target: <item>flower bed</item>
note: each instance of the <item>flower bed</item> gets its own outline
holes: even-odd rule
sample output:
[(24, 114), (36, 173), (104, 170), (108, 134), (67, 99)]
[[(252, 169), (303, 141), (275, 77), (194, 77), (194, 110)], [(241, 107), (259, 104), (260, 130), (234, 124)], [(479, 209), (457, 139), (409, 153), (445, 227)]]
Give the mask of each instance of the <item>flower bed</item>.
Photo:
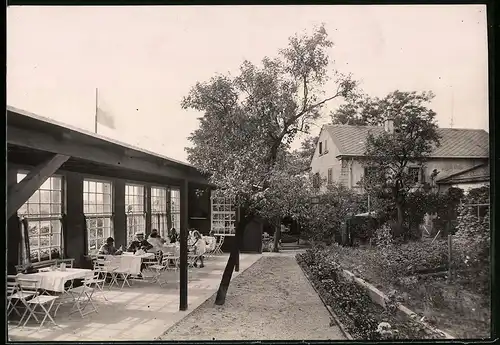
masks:
[(470, 286), (478, 280), (473, 278), (475, 272), (468, 272), (466, 278), (456, 274), (452, 282), (448, 282), (445, 275), (428, 274), (424, 275), (416, 274), (425, 270), (431, 273), (433, 268), (445, 266), (447, 262), (447, 246), (446, 241), (435, 241), (431, 246), (430, 242), (422, 241), (384, 248), (368, 247), (349, 248), (338, 246), (333, 246), (322, 249), (322, 255), (330, 261), (341, 265), (343, 269), (347, 269), (387, 294), (395, 292), (395, 298), (421, 316), (425, 316), (425, 321), (453, 335), (457, 338), (480, 338), (489, 337), (490, 327), (490, 316), (489, 295), (483, 292), (476, 286)]
[(440, 334), (431, 332), (416, 320), (403, 317), (397, 312), (398, 308), (397, 302), (392, 299), (385, 304), (385, 308), (373, 302), (366, 289), (354, 281), (345, 278), (342, 268), (328, 255), (326, 250), (316, 248), (307, 250), (304, 254), (297, 254), (297, 261), (307, 274), (324, 301), (331, 306), (347, 330), (354, 339), (373, 340), (396, 339), (443, 339)]

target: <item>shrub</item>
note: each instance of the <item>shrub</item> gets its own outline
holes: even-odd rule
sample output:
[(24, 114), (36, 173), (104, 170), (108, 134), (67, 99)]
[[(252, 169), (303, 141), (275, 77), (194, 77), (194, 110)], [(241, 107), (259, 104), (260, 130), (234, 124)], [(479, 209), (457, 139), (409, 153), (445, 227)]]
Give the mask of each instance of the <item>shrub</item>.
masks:
[(375, 235), (375, 243), (377, 246), (382, 248), (390, 246), (393, 244), (393, 239), (392, 235), (391, 228), (388, 224), (385, 224), (376, 230)]
[(457, 220), (457, 231), (454, 237), (453, 246), (453, 263), (455, 268), (462, 269), (466, 269), (468, 273), (458, 273), (458, 278), (473, 278), (475, 284), (471, 285), (479, 292), (488, 294), (490, 275), (490, 223), (489, 212), (486, 213), (483, 219), (478, 218), (475, 209), (462, 205), (459, 209), (459, 216)]

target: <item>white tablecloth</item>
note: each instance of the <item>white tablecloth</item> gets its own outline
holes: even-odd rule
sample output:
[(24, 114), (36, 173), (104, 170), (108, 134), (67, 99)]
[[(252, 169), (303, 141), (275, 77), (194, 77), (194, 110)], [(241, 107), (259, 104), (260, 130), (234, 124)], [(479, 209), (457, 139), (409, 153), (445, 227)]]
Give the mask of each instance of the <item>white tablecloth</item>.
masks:
[(64, 284), (68, 281), (75, 279), (83, 279), (88, 277), (92, 277), (93, 271), (88, 269), (66, 268), (66, 271), (57, 271), (39, 272), (31, 274), (18, 274), (18, 278), (24, 279), (34, 280), (38, 280), (38, 288), (43, 289), (48, 291), (59, 292), (64, 292)]
[(106, 256), (106, 260), (110, 261), (110, 265), (118, 267), (117, 272), (127, 272), (130, 274), (136, 275), (140, 274), (141, 264), (143, 259), (151, 259), (155, 257), (155, 254), (151, 253), (141, 254), (143, 255), (138, 255), (128, 254), (124, 253), (123, 255), (118, 255), (114, 256), (110, 255)]

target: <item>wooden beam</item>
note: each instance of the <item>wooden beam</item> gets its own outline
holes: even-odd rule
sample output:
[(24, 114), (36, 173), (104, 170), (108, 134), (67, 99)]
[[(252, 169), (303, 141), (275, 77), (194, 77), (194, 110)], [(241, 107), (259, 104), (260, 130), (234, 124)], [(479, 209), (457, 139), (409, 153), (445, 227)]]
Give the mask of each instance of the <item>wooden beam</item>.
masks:
[(191, 182), (203, 184), (207, 185), (207, 180), (201, 176), (201, 174), (191, 169), (186, 169), (171, 167), (163, 167), (153, 162), (112, 151), (112, 146), (117, 146), (109, 142), (110, 149), (104, 149), (97, 146), (75, 141), (63, 140), (59, 140), (47, 134), (28, 130), (17, 127), (9, 126), (7, 132), (7, 143), (38, 150), (61, 154), (102, 164), (159, 176), (181, 181), (187, 179)]
[(31, 170), (27, 176), (22, 181), (11, 187), (8, 194), (7, 209), (7, 218), (13, 215), (33, 194), (44, 182), (60, 168), (63, 163), (67, 161), (70, 157), (66, 155), (59, 154), (55, 154), (52, 158)]
[(180, 264), (180, 299), (179, 310), (183, 311), (187, 310), (188, 306), (188, 250), (187, 246), (188, 234), (188, 182), (189, 181), (185, 180), (181, 187), (180, 192)]

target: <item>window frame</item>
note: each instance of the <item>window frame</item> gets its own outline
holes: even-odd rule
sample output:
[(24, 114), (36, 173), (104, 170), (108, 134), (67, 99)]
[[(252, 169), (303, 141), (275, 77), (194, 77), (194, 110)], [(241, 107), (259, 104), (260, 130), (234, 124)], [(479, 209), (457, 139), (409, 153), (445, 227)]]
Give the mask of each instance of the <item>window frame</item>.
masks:
[[(127, 246), (133, 241), (136, 233), (141, 232), (146, 233), (147, 211), (147, 203), (146, 201), (147, 195), (146, 191), (147, 185), (135, 182), (128, 182), (128, 180), (125, 184), (125, 199), (124, 208), (126, 219), (126, 242)], [(134, 194), (127, 193), (128, 187), (134, 187)], [(135, 188), (138, 187), (142, 190), (142, 194), (135, 194)], [(135, 210), (134, 207), (138, 205), (142, 205), (140, 210)], [(133, 206), (130, 212), (128, 209), (129, 206)], [(141, 203), (134, 203), (138, 200), (141, 200)], [(130, 203), (130, 198), (132, 198), (132, 203)], [(133, 199), (138, 198), (135, 200)]]
[[(93, 178), (84, 177), (83, 182), (82, 194), (83, 204), (83, 212), (86, 222), (86, 248), (88, 252), (98, 250), (105, 242), (108, 237), (114, 237), (114, 186), (113, 181)], [(101, 213), (97, 212), (97, 202), (96, 205), (96, 213), (86, 212), (85, 194), (90, 195), (95, 194), (97, 199), (97, 194), (103, 194), (103, 204), (102, 202), (103, 209), (106, 204), (105, 199), (104, 187), (105, 183), (109, 185), (109, 201), (110, 199), (109, 208), (109, 212), (103, 212)], [(85, 183), (91, 182), (96, 183), (96, 187), (94, 191), (89, 190), (85, 191)], [(95, 231), (95, 235), (94, 239), (96, 243), (95, 248), (91, 248), (91, 231)], [(98, 237), (98, 231), (100, 226), (98, 224), (99, 220), (102, 220), (102, 237)], [(103, 192), (101, 193), (97, 192), (97, 183), (103, 184)], [(89, 223), (93, 222), (94, 220), (96, 223), (95, 227), (91, 227)], [(106, 224), (106, 221), (109, 221), (109, 228)], [(88, 202), (90, 199), (87, 199)]]
[[(53, 174), (40, 186), (16, 212), (20, 220), (26, 219), (28, 223), (28, 238), (30, 249), (30, 253), (26, 253), (29, 257), (31, 262), (42, 262), (65, 257), (63, 217), (66, 205), (65, 200), (65, 192), (66, 188), (65, 183), (65, 176), (62, 174)], [(49, 232), (43, 235), (39, 229), (37, 236), (37, 245), (35, 246), (30, 235), (31, 224), (38, 224), (37, 228), (42, 229), (41, 224), (45, 222), (49, 222)], [(16, 182), (19, 183), (31, 173), (28, 169), (16, 169)], [(49, 203), (42, 202), (41, 195), (42, 191), (49, 192)], [(38, 213), (29, 213), (30, 204), (38, 204)], [(52, 186), (52, 179), (59, 179), (60, 188), (55, 190)], [(42, 205), (48, 205), (49, 214), (41, 214)], [(48, 245), (41, 246), (41, 237), (48, 237)], [(42, 250), (48, 250), (48, 258), (42, 260)], [(59, 202), (52, 202), (53, 194), (59, 194)], [(52, 249), (57, 249), (59, 256), (52, 258)], [(38, 202), (29, 202), (38, 192)], [(58, 239), (59, 244), (53, 245), (52, 241), (54, 237)], [(53, 205), (58, 205), (58, 213), (53, 212)], [(24, 228), (22, 232), (23, 246), (25, 245)], [(49, 181), (49, 189), (41, 188)], [(35, 250), (37, 259), (32, 259)], [(24, 213), (20, 213), (24, 206), (26, 209)], [(58, 232), (53, 231), (54, 228), (58, 228)], [(25, 176), (20, 180), (21, 174)], [(21, 223), (21, 228), (24, 226)], [(53, 225), (55, 222), (56, 226)]]
[[(181, 206), (182, 208), (181, 201), (181, 193), (180, 188), (176, 187), (172, 187), (170, 188), (169, 189), (170, 197), (169, 202), (170, 200), (169, 216), (171, 221), (172, 227), (173, 228), (175, 228), (179, 233), (180, 229), (180, 222)], [(178, 206), (177, 208), (176, 202), (178, 202)]]
[(328, 185), (331, 185), (333, 182), (333, 170), (332, 168), (328, 168), (327, 175), (327, 181)]
[(217, 192), (210, 196), (211, 212), (211, 231), (216, 235), (233, 236), (235, 235), (236, 221), (236, 207), (235, 198), (231, 197), (217, 196)]
[(322, 155), (323, 153), (323, 146), (321, 140), (319, 143), (319, 155)]
[[(162, 238), (166, 238), (169, 234), (168, 223), (168, 202), (169, 200), (168, 195), (170, 192), (170, 188), (162, 186), (153, 185), (150, 186), (151, 214), (151, 229), (158, 229), (159, 234)], [(161, 195), (155, 195), (154, 191), (162, 190), (165, 192), (164, 197), (163, 204), (160, 204), (160, 210), (154, 208), (154, 199), (161, 200)]]

